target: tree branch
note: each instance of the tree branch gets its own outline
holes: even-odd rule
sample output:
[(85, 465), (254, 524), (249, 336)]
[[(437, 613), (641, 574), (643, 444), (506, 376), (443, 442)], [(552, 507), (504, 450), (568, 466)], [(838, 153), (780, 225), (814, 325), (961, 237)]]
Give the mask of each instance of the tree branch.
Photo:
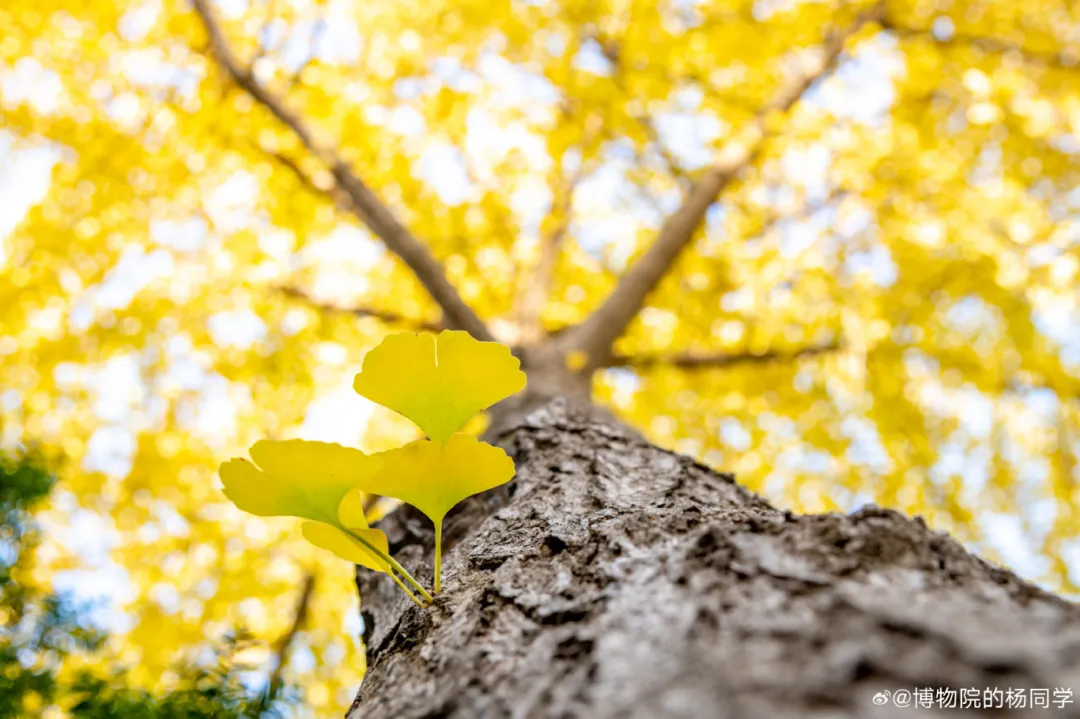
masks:
[(906, 25), (890, 17), (882, 17), (881, 22), (882, 28), (903, 37), (924, 37), (939, 45), (965, 45), (978, 48), (992, 54), (1006, 54), (1015, 53), (1030, 62), (1060, 69), (1076, 71), (1080, 69), (1080, 58), (1075, 50), (1068, 49), (1056, 52), (1038, 51), (999, 38), (971, 35), (956, 31), (947, 37), (939, 37), (935, 35), (932, 28)]
[(316, 578), (314, 573), (308, 573), (305, 578), (296, 607), (293, 622), (286, 634), (281, 637), (277, 643), (275, 652), (276, 656), (276, 663), (269, 679), (267, 694), (268, 700), (271, 702), (276, 698), (281, 686), (283, 673), (288, 660), (288, 652), (295, 638), (306, 622), (310, 604), (310, 600), (314, 590)]
[[(795, 212), (785, 213), (773, 211), (761, 218), (760, 226), (754, 231), (754, 239), (761, 238), (784, 222), (797, 222), (812, 219), (815, 214), (831, 206), (837, 206), (849, 195), (849, 191), (834, 186), (825, 197), (816, 202), (805, 204)], [(751, 239), (749, 236), (742, 239)]]
[(300, 288), (289, 286), (282, 286), (277, 288), (285, 295), (302, 301), (315, 309), (330, 313), (349, 314), (360, 318), (369, 317), (377, 319), (389, 324), (401, 324), (415, 330), (424, 330), (432, 332), (438, 332), (445, 328), (442, 323), (425, 321), (417, 318), (409, 317), (390, 311), (367, 307), (345, 307), (317, 300)]
[(642, 369), (650, 369), (658, 367), (671, 367), (689, 370), (702, 370), (728, 367), (746, 364), (761, 364), (782, 361), (803, 359), (819, 355), (842, 351), (845, 347), (837, 341), (791, 350), (772, 350), (756, 354), (751, 352), (729, 353), (695, 353), (626, 355), (618, 355), (611, 357), (606, 366), (613, 367), (627, 366)]
[(350, 211), (370, 228), (413, 272), (443, 311), (450, 326), (465, 330), (478, 339), (489, 340), (494, 339), (487, 327), (464, 301), (447, 279), (442, 267), (429, 252), (397, 219), (391, 211), (365, 183), (353, 172), (337, 150), (318, 141), (312, 130), (295, 111), (288, 107), (283, 99), (258, 83), (250, 69), (244, 67), (229, 46), (211, 5), (213, 0), (193, 0), (193, 5), (207, 32), (212, 53), (232, 80), (292, 131), (302, 143), (328, 166), (337, 186), (348, 199)]
[(572, 347), (586, 352), (588, 367), (605, 366), (612, 346), (643, 306), (647, 297), (657, 286), (689, 243), (709, 208), (724, 190), (759, 154), (769, 134), (765, 119), (776, 113), (789, 111), (818, 79), (828, 72), (839, 59), (846, 41), (866, 24), (881, 18), (882, 8), (880, 4), (860, 15), (845, 31), (832, 33), (824, 42), (820, 61), (778, 92), (772, 100), (759, 110), (755, 118), (722, 148), (718, 162), (706, 170), (688, 192), (681, 207), (665, 221), (654, 243), (626, 272), (614, 290), (596, 311), (572, 331)]
[(581, 167), (565, 182), (561, 192), (556, 196), (549, 217), (553, 225), (540, 239), (539, 257), (532, 271), (526, 279), (515, 301), (515, 315), (519, 330), (517, 341), (526, 345), (537, 343), (542, 337), (541, 314), (547, 302), (554, 281), (555, 271), (563, 242), (569, 229), (574, 191), (584, 175), (584, 160)]
[(321, 187), (299, 164), (296, 160), (281, 152), (267, 149), (249, 140), (250, 145), (290, 171), (305, 188), (314, 195), (328, 197), (342, 210), (353, 215), (350, 198), (339, 188), (334, 185), (327, 187)]
[[(679, 185), (684, 188), (692, 184), (690, 174), (668, 148), (664, 142), (652, 117), (647, 114), (630, 113), (633, 120), (641, 126), (649, 142), (653, 147), (669, 173)], [(600, 48), (602, 53), (612, 67), (612, 81), (620, 91), (626, 92), (626, 80), (624, 72), (624, 63), (617, 43), (606, 41), (601, 36), (597, 35), (592, 38)], [(636, 153), (640, 159), (642, 153)]]
[(537, 262), (518, 295), (515, 314), (518, 326), (518, 341), (526, 345), (536, 343), (542, 337), (541, 314), (551, 291), (556, 267), (564, 239), (568, 232), (569, 218), (559, 221), (557, 226), (540, 238), (540, 252)]

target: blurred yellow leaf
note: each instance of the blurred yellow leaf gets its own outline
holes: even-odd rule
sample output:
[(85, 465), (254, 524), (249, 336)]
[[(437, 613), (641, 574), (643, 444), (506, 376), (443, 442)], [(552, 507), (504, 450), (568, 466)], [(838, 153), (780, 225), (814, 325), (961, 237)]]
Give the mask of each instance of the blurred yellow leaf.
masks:
[(567, 368), (573, 371), (577, 371), (583, 369), (586, 365), (588, 361), (588, 354), (581, 350), (575, 350), (568, 353), (565, 358), (565, 363)]

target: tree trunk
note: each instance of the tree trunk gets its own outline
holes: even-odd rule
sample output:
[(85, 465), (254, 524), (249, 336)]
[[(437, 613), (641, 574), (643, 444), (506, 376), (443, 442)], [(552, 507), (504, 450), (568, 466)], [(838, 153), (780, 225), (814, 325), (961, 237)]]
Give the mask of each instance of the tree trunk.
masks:
[[(869, 506), (850, 515), (796, 515), (776, 509), (726, 476), (649, 444), (632, 431), (590, 408), (557, 400), (504, 427), (497, 440), (516, 461), (518, 475), (505, 491), (482, 495), (462, 504), (447, 520), (443, 592), (428, 611), (414, 606), (383, 574), (359, 573), (370, 667), (348, 719), (444, 717), (700, 717), (704, 718), (905, 717), (955, 715), (941, 708), (939, 689), (978, 690), (979, 704), (1007, 708), (1006, 691), (1049, 689), (1050, 709), (1031, 709), (1031, 691), (1025, 691), (1026, 708), (968, 709), (976, 715), (1079, 717), (1080, 695), (1060, 709), (1053, 702), (1056, 687), (1080, 692), (1080, 609), (967, 552), (953, 539), (892, 511)], [(430, 585), (432, 533), (428, 521), (405, 508), (382, 522), (397, 558)], [(919, 708), (915, 694), (904, 707), (900, 690), (932, 689), (933, 708)]]

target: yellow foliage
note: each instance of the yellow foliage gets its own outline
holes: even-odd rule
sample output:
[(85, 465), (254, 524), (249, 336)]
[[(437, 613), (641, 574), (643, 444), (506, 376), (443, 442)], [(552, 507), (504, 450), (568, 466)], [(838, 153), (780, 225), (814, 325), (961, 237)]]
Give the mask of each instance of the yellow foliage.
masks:
[[(416, 439), (408, 421), (358, 400), (348, 388), (363, 355), (387, 334), (448, 324), (413, 273), (357, 222), (333, 187), (332, 169), (221, 70), (190, 2), (3, 0), (0, 20), (0, 442), (35, 441), (70, 458), (50, 519), (54, 527), (75, 526), (72, 517), (99, 517), (90, 537), (52, 532), (36, 573), (85, 564), (79, 543), (101, 544), (129, 582), (113, 597), (133, 627), (112, 648), (138, 682), (156, 685), (179, 652), (193, 653), (238, 623), (275, 643), (290, 627), (302, 576), (320, 576), (303, 639), (316, 661), (300, 678), (316, 716), (340, 716), (364, 669), (349, 565), (301, 538), (357, 556), (324, 531), (245, 516), (222, 498), (215, 469), (262, 437), (329, 439), (375, 452)], [(628, 362), (596, 373), (593, 395), (654, 440), (725, 470), (794, 511), (846, 510), (872, 500), (912, 513), (1056, 590), (1078, 591), (1080, 395), (1080, 200), (1079, 5), (1062, 0), (889, 0), (883, 17), (847, 40), (840, 62), (787, 111), (765, 113), (767, 140), (729, 186), (614, 350)], [(345, 160), (430, 252), (462, 297), (506, 344), (513, 344), (518, 298), (549, 243), (559, 249), (539, 324), (551, 333), (586, 319), (644, 250), (689, 188), (802, 68), (813, 66), (821, 40), (872, 6), (872, 2), (622, 0), (307, 2), (220, 2), (222, 29), (239, 59)], [(440, 420), (428, 405), (403, 398), (373, 352), (361, 392), (412, 418), (430, 437), (455, 442), (460, 419), (514, 391), (517, 367), (494, 369), (502, 395), (478, 393)], [(434, 403), (446, 381), (472, 383), (481, 371), (464, 366), (444, 375), (442, 341), (414, 335), (431, 350), (420, 373)], [(704, 355), (742, 358), (712, 365), (630, 360)]]

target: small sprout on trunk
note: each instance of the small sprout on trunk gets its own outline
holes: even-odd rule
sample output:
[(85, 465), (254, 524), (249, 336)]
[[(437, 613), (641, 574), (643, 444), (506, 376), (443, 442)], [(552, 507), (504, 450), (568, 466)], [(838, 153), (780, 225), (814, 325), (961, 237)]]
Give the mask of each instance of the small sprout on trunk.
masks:
[(463, 331), (443, 331), (439, 335), (403, 333), (389, 336), (368, 354), (353, 386), (358, 393), (411, 419), (429, 437), (389, 451), (371, 455), (335, 444), (298, 440), (256, 442), (250, 451), (252, 461), (236, 458), (223, 463), (219, 472), (226, 496), (240, 509), (258, 516), (291, 516), (305, 519), (301, 534), (312, 544), (369, 569), (388, 574), (415, 603), (427, 607), (434, 599), (390, 554), (386, 534), (367, 525), (361, 492), (393, 497), (416, 507), (433, 521), (435, 529), (434, 593), (441, 590), (441, 536), (443, 519), (449, 510), (467, 497), (508, 482), (514, 475), (513, 461), (500, 449), (458, 431), (474, 415), (524, 388), (526, 380), (517, 360), (503, 344), (477, 341)]

